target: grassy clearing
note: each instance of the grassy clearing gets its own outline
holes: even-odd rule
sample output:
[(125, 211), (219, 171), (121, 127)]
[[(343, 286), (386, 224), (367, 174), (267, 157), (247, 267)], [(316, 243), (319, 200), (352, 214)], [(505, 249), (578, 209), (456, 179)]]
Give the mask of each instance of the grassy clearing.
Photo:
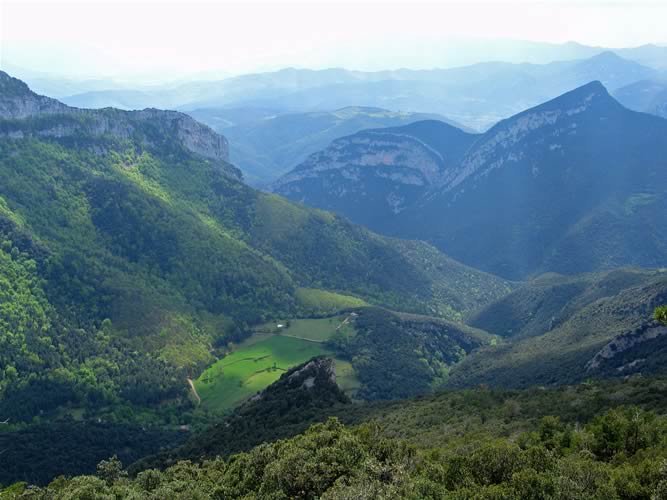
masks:
[[(332, 336), (345, 317), (290, 320), (288, 328), (281, 329), (279, 334), (272, 333), (275, 329), (276, 323), (262, 325), (254, 335), (239, 345), (229, 354), (211, 366), (195, 381), (195, 385), (205, 407), (217, 411), (226, 411), (238, 405), (246, 399), (274, 382), (288, 369), (319, 355), (331, 355), (322, 343)], [(340, 360), (335, 360), (339, 386), (352, 395), (360, 385), (350, 363)], [(350, 325), (346, 324), (339, 329), (345, 334), (350, 335), (355, 332)]]
[(350, 362), (338, 359), (335, 359), (336, 375), (337, 383), (342, 390), (352, 397), (360, 387), (361, 385)]
[[(309, 340), (323, 342), (329, 339), (338, 331), (346, 335), (354, 335), (354, 329), (348, 323), (342, 324), (348, 315), (335, 316), (337, 317), (314, 319), (296, 319), (266, 323), (257, 328), (257, 331), (263, 333), (275, 333), (279, 332), (282, 334)], [(276, 328), (279, 323), (287, 326), (281, 329)]]
[(363, 300), (354, 296), (340, 294), (318, 289), (306, 288), (299, 288), (296, 292), (296, 297), (300, 304), (306, 311), (310, 311), (314, 314), (330, 314), (345, 309), (363, 307), (369, 305)]

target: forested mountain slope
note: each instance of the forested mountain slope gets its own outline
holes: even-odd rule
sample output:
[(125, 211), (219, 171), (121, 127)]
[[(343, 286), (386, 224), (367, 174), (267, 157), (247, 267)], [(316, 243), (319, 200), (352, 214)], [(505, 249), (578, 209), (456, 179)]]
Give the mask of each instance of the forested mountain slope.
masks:
[[(0, 324), (3, 364), (0, 380), (0, 414), (16, 419), (27, 419), (65, 404), (95, 408), (109, 403), (158, 405), (161, 401), (186, 401), (185, 376), (195, 374), (213, 359), (211, 349), (242, 333), (246, 325), (270, 318), (308, 312), (295, 293), (303, 287), (341, 292), (404, 310), (458, 316), (509, 291), (504, 281), (450, 261), (443, 267), (441, 254), (426, 244), (397, 242), (376, 235), (331, 214), (300, 207), (276, 196), (259, 193), (240, 182), (238, 171), (227, 163), (227, 140), (183, 114), (159, 111), (77, 110), (31, 92), (23, 83), (0, 72), (0, 226), (2, 237), (3, 320)], [(451, 268), (490, 285), (470, 287), (464, 279), (447, 280)]]
[(624, 265), (659, 267), (665, 265), (667, 241), (659, 222), (667, 217), (667, 195), (661, 182), (667, 168), (667, 120), (627, 110), (611, 97), (599, 82), (593, 82), (500, 123), (478, 139), (457, 168), (451, 170), (434, 193), (400, 215), (395, 225), (402, 235), (421, 236), (471, 265), (514, 278), (546, 271), (573, 273), (609, 269)]
[(412, 205), (433, 186), (438, 184), (440, 178), (447, 170), (456, 166), (477, 136), (440, 121), (426, 120), (399, 127), (366, 130), (335, 140), (325, 149), (312, 155), (293, 170), (276, 181), (272, 186), (272, 190), (293, 200), (340, 213), (355, 222), (371, 227), (383, 227), (384, 222)]
[[(194, 461), (246, 451), (261, 441), (270, 442), (300, 433), (313, 423), (334, 416), (349, 426), (371, 421), (377, 423), (385, 435), (405, 439), (421, 448), (470, 446), (492, 437), (513, 437), (536, 426), (543, 417), (551, 414), (568, 423), (589, 421), (596, 415), (616, 406), (636, 404), (663, 414), (666, 410), (664, 396), (667, 389), (664, 378), (640, 377), (591, 382), (572, 386), (565, 385), (548, 389), (536, 387), (518, 390), (479, 388), (446, 390), (412, 399), (356, 404), (348, 400), (331, 381), (333, 374), (331, 360), (319, 359), (295, 368), (253, 400), (240, 407), (230, 416), (189, 439), (185, 444), (134, 464), (131, 468), (134, 473), (153, 467), (163, 468), (185, 459)], [(315, 382), (307, 386), (303, 383), (309, 377)]]
[[(94, 497), (181, 498), (257, 497), (262, 498), (495, 498), (660, 498), (667, 489), (664, 467), (667, 426), (664, 414), (664, 380), (638, 380), (617, 384), (589, 384), (552, 391), (497, 392), (485, 390), (445, 393), (436, 397), (368, 410), (357, 422), (378, 416), (378, 420), (353, 427), (346, 427), (337, 419), (329, 419), (291, 438), (257, 446), (251, 450), (228, 458), (218, 457), (199, 462), (181, 461), (164, 470), (148, 469), (130, 477), (116, 458), (99, 463), (96, 475), (57, 479), (44, 488), (29, 488), (22, 482), (0, 491), (5, 499), (30, 498), (42, 499)], [(339, 408), (350, 419), (349, 404)], [(638, 406), (621, 406), (633, 402)]]
[[(667, 195), (662, 180), (667, 170), (667, 119), (628, 110), (612, 98), (599, 82), (592, 82), (552, 100), (506, 119), (481, 135), (471, 135), (443, 126), (420, 145), (415, 145), (418, 134), (397, 135), (396, 129), (365, 131), (333, 143), (276, 183), (276, 190), (299, 202), (333, 209), (380, 232), (400, 237), (426, 240), (463, 263), (512, 279), (523, 279), (549, 271), (567, 274), (605, 270), (627, 265), (658, 267), (667, 265), (667, 238), (660, 222), (667, 219)], [(449, 152), (448, 161), (435, 161), (433, 150)]]
[(628, 376), (634, 374), (650, 375), (656, 373), (664, 373), (667, 359), (667, 327), (653, 319), (653, 309), (667, 302), (667, 275), (665, 271), (642, 271), (620, 270), (606, 274), (571, 278), (546, 279), (495, 303), (472, 319), (472, 324), (484, 326), (507, 338), (495, 346), (484, 347), (467, 357), (452, 370), (449, 382), (452, 386), (475, 386), (481, 383), (501, 387), (527, 387), (535, 384), (552, 385), (578, 382), (591, 378)]
[[(403, 111), (392, 111), (378, 108), (359, 106), (352, 106), (332, 111), (315, 111), (298, 113), (290, 112), (264, 112), (250, 108), (229, 110), (216, 108), (196, 110), (187, 113), (225, 135), (230, 141), (230, 157), (232, 162), (243, 171), (246, 179), (250, 182), (264, 187), (302, 162), (311, 154), (326, 147), (332, 140), (370, 128), (397, 126), (427, 119), (437, 119), (446, 120), (438, 115)], [(248, 118), (256, 113), (258, 118)]]

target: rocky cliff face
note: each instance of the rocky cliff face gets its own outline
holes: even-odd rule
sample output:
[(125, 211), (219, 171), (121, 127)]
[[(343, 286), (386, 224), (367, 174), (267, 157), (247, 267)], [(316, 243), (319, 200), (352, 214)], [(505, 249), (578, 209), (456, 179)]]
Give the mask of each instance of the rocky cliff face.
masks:
[(138, 111), (123, 111), (111, 108), (96, 110), (82, 109), (70, 107), (54, 99), (36, 94), (30, 90), (25, 83), (0, 71), (0, 119), (11, 121), (3, 125), (0, 134), (15, 138), (20, 138), (33, 135), (44, 137), (62, 138), (79, 134), (97, 137), (111, 137), (122, 140), (139, 135), (145, 144), (154, 145), (166, 139), (178, 141), (186, 150), (211, 160), (229, 162), (229, 149), (227, 140), (208, 127), (180, 112), (149, 109)]
[[(562, 143), (565, 138), (578, 134), (578, 115), (588, 113), (592, 110), (604, 117), (610, 107), (614, 112), (620, 107), (610, 96), (600, 82), (592, 82), (565, 95), (519, 114), (496, 125), (479, 139), (468, 155), (463, 160), (459, 168), (451, 171), (442, 179), (441, 190), (450, 191), (469, 179), (475, 180), (488, 176), (491, 171), (523, 161), (527, 158), (526, 144), (540, 144), (540, 151), (546, 150), (555, 155), (562, 154)], [(532, 174), (536, 175), (538, 171), (534, 170)]]
[(372, 226), (374, 222), (399, 213), (409, 206), (429, 188), (440, 184), (443, 175), (456, 169), (460, 157), (476, 136), (464, 132), (445, 123), (433, 120), (426, 120), (399, 127), (368, 130), (333, 141), (326, 149), (312, 155), (295, 169), (278, 180), (272, 187), (275, 192), (304, 203), (340, 212), (356, 222)]
[[(635, 330), (620, 335), (616, 337), (603, 347), (586, 365), (586, 371), (591, 372), (597, 370), (603, 363), (608, 362), (617, 357), (621, 357), (622, 354), (637, 348), (639, 345), (667, 335), (667, 327), (652, 322), (649, 324), (645, 324)], [(617, 372), (622, 372), (630, 370), (645, 362), (647, 359), (639, 357), (616, 368)]]
[(263, 391), (250, 398), (247, 404), (261, 400), (267, 396), (273, 397), (281, 391), (290, 390), (310, 390), (315, 388), (336, 393), (340, 392), (336, 384), (336, 378), (335, 363), (333, 359), (329, 358), (320, 357), (311, 360), (290, 370), (276, 382)]
[(441, 156), (423, 143), (409, 136), (391, 135), (373, 132), (346, 137), (335, 141), (325, 150), (314, 154), (296, 169), (278, 181), (275, 187), (286, 186), (288, 190), (290, 184), (304, 179), (317, 177), (322, 171), (340, 170), (342, 177), (358, 176), (363, 169), (382, 167), (378, 172), (379, 175), (390, 175), (397, 182), (406, 184), (421, 185), (431, 184), (438, 177), (443, 160)]
[(630, 111), (614, 100), (600, 82), (594, 81), (502, 121), (483, 134), (469, 134), (437, 122), (419, 122), (399, 128), (365, 131), (334, 142), (330, 147), (314, 155), (275, 184), (273, 190), (299, 202), (337, 212), (378, 232), (406, 239), (425, 240), (465, 264), (516, 280), (547, 271), (565, 274), (605, 270), (621, 266), (664, 267), (665, 233), (654, 224), (666, 217), (667, 195), (660, 187), (665, 170), (667, 121), (658, 117)]

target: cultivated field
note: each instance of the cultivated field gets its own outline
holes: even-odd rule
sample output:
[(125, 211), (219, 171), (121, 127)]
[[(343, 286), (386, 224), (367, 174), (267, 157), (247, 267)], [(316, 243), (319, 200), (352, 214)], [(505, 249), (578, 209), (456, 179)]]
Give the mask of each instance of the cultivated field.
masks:
[[(316, 356), (332, 354), (325, 347), (324, 342), (337, 332), (344, 335), (354, 335), (354, 330), (345, 320), (347, 316), (317, 319), (293, 319), (289, 321), (289, 327), (277, 328), (277, 324), (287, 325), (288, 321), (266, 324), (259, 327), (254, 335), (234, 348), (232, 352), (212, 365), (194, 382), (203, 405), (212, 410), (223, 411), (231, 409), (278, 379), (286, 370)], [(338, 382), (342, 389), (352, 394), (359, 385), (349, 361), (336, 360)]]

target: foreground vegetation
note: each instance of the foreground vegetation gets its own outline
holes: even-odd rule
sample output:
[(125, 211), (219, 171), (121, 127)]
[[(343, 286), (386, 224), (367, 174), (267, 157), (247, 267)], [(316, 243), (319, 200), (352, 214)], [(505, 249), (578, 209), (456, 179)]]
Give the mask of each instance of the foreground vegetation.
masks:
[(348, 429), (335, 419), (313, 426), (303, 434), (290, 439), (262, 445), (228, 459), (215, 459), (198, 464), (181, 462), (161, 472), (151, 468), (130, 479), (117, 459), (100, 462), (96, 476), (83, 476), (70, 479), (59, 478), (43, 489), (27, 489), (19, 483), (2, 493), (4, 498), (64, 499), (85, 498), (361, 498), (451, 498), (619, 499), (662, 498), (667, 494), (667, 419), (634, 407), (620, 407), (596, 416), (583, 427), (568, 426), (555, 417), (544, 417), (535, 428), (514, 440), (498, 439), (460, 448), (424, 450), (385, 436), (378, 425), (368, 424)]

